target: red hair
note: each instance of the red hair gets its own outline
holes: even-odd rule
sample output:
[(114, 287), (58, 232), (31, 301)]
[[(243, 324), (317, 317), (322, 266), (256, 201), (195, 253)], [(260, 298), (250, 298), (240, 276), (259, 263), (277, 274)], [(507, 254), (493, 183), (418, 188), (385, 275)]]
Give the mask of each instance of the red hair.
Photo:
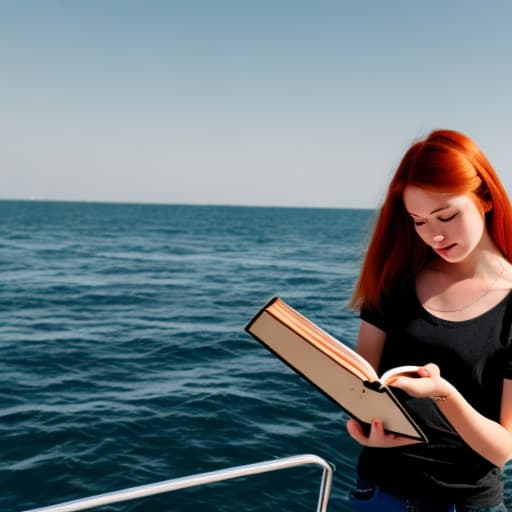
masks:
[(387, 195), (378, 215), (374, 230), (350, 304), (357, 309), (364, 308), (379, 310), (382, 298), (397, 284), (413, 277), (427, 262), (432, 254), (431, 250), (416, 233), (412, 222), (404, 207), (402, 195), (406, 186), (411, 185), (439, 192), (470, 195), (486, 214), (487, 229), (498, 248), (508, 260), (512, 262), (512, 207), (506, 192), (495, 171), (479, 147), (468, 137), (461, 133), (450, 130), (435, 130), (425, 139), (413, 144), (405, 154), (389, 186)]

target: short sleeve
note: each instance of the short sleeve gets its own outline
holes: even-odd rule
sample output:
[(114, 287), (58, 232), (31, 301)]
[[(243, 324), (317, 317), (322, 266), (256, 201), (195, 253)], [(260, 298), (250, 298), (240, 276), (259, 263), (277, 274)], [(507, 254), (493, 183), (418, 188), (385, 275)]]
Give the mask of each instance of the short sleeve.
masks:
[(389, 326), (386, 317), (385, 313), (378, 311), (366, 309), (362, 309), (360, 313), (360, 319), (365, 321), (383, 331), (387, 333)]
[[(509, 340), (509, 345), (505, 353), (505, 360), (503, 372), (503, 378), (512, 380), (512, 340)], [(509, 336), (510, 338), (510, 333)]]
[(512, 294), (510, 294), (508, 299), (503, 321), (503, 331), (500, 336), (503, 341), (504, 339), (503, 366), (503, 378), (506, 379), (512, 380), (512, 301), (510, 298)]
[(360, 312), (360, 319), (365, 321), (388, 334), (395, 326), (400, 324), (402, 318), (405, 310), (411, 307), (415, 304), (414, 297), (414, 285), (412, 281), (406, 281), (401, 285), (396, 287), (388, 294), (382, 297), (379, 310), (367, 308), (363, 307)]

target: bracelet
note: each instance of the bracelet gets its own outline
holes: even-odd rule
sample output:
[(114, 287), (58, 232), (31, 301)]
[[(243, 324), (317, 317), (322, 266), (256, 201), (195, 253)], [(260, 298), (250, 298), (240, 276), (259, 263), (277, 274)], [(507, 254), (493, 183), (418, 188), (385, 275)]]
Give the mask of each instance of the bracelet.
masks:
[(446, 401), (447, 397), (448, 396), (443, 395), (441, 396), (431, 396), (430, 398), (434, 401)]

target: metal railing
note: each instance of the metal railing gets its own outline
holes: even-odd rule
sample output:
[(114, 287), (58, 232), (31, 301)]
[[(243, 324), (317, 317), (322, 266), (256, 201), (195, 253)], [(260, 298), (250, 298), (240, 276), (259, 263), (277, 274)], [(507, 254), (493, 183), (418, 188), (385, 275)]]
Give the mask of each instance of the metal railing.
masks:
[(304, 465), (313, 464), (319, 465), (323, 468), (317, 505), (317, 512), (326, 512), (332, 483), (333, 469), (324, 459), (316, 455), (304, 454), (240, 466), (173, 479), (102, 494), (35, 509), (28, 510), (24, 512), (74, 512), (93, 508), (101, 506), (150, 496), (211, 483), (222, 481)]

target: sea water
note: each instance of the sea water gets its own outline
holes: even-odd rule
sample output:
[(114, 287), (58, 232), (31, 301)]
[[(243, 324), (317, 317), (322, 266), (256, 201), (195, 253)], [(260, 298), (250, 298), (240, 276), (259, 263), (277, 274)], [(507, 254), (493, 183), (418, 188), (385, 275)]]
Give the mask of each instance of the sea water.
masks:
[[(277, 294), (335, 336), (353, 345), (359, 319), (347, 306), (374, 216), (371, 210), (275, 208), (0, 201), (0, 511), (18, 511), (183, 476), (304, 453), (317, 454), (336, 466), (329, 510), (347, 511), (346, 495), (354, 482), (354, 469), (359, 449), (344, 430), (345, 417), (341, 410), (243, 331), (246, 323), (269, 298)], [(99, 508), (103, 511), (314, 511), (322, 472), (317, 467), (301, 467)]]

